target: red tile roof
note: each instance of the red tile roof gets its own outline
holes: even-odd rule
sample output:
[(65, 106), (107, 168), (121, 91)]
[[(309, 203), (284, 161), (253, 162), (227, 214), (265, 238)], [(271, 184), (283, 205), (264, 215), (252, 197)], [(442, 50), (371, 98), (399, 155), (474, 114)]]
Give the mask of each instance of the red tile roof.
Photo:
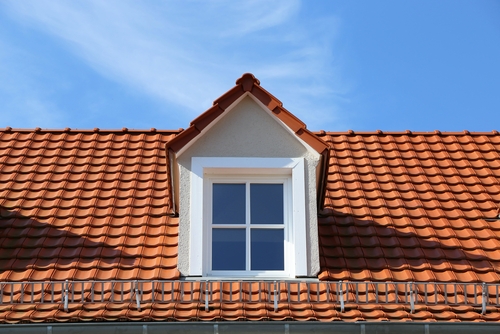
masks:
[(70, 130), (62, 131), (30, 131), (6, 129), (0, 132), (0, 249), (0, 281), (46, 280), (137, 279), (174, 279), (179, 277), (176, 267), (177, 237), (177, 219), (169, 217), (167, 179), (164, 149), (165, 143), (176, 135), (178, 131), (74, 131)]
[[(266, 107), (299, 138), (314, 150), (321, 154), (320, 173), (317, 191), (318, 208), (322, 208), (326, 184), (325, 179), (329, 149), (326, 143), (307, 129), (306, 125), (286, 109), (283, 107), (283, 103), (262, 87), (260, 86), (260, 82), (252, 73), (245, 73), (236, 82), (234, 87), (214, 101), (212, 107), (203, 113), (191, 122), (189, 127), (167, 143), (166, 148), (169, 155), (169, 159), (167, 159), (167, 169), (170, 175), (172, 161), (174, 161), (173, 156), (189, 143), (199, 139), (202, 131), (219, 118), (233, 103), (246, 94), (252, 95)], [(176, 213), (178, 209), (173, 198), (177, 199), (176, 190), (172, 184), (176, 183), (171, 180), (169, 185), (170, 193), (170, 205)]]
[(365, 280), (479, 282), (496, 283), (500, 281), (500, 221), (498, 217), (500, 201), (500, 135), (496, 131), (488, 133), (470, 133), (466, 131), (461, 133), (382, 133), (317, 133), (331, 146), (325, 205), (319, 223), (321, 262), (322, 271), (319, 278), (333, 280)]
[[(55, 321), (118, 320), (297, 320), (346, 321), (500, 321), (500, 241), (500, 134), (496, 131), (488, 133), (462, 133), (373, 132), (311, 133), (249, 74), (245, 74), (230, 91), (214, 102), (214, 107), (193, 121), (186, 131), (130, 130), (26, 130), (0, 129), (0, 323)], [(214, 299), (205, 305), (206, 286), (199, 282), (181, 281), (177, 266), (178, 219), (172, 207), (169, 166), (165, 148), (177, 151), (196, 136), (244, 92), (250, 92), (272, 111), (300, 137), (324, 156), (325, 162), (319, 217), (320, 283), (293, 287), (264, 288), (254, 300), (255, 283), (213, 283)], [(145, 296), (139, 310), (134, 299), (137, 294), (131, 284), (138, 280), (152, 285), (139, 291)], [(78, 303), (78, 295), (63, 306), (65, 283), (69, 289), (83, 291)], [(118, 303), (108, 301), (125, 289), (129, 298)], [(170, 293), (173, 297), (171, 302), (157, 301)], [(163, 289), (163, 284), (173, 284), (170, 292)], [(128, 287), (113, 285), (126, 282)]]
[[(498, 283), (500, 278), (500, 220), (496, 220), (500, 198), (500, 137), (499, 133), (352, 133), (320, 133), (315, 134), (329, 144), (330, 154), (324, 210), (320, 212), (319, 226), (321, 271), (319, 279), (329, 281), (362, 281), (475, 282)], [(80, 131), (20, 130), (0, 129), (0, 248), (0, 281), (123, 280), (174, 280), (180, 278), (176, 268), (178, 224), (177, 218), (172, 217), (168, 199), (165, 144), (177, 135), (178, 131)], [(270, 303), (231, 303), (211, 304), (209, 312), (204, 310), (203, 302), (145, 303), (139, 312), (134, 303), (70, 304), (67, 312), (58, 304), (36, 304), (0, 305), (0, 322), (41, 321), (140, 319), (161, 320), (261, 320), (265, 319), (286, 320), (425, 320), (500, 321), (500, 308), (488, 305), (487, 314), (482, 314), (475, 305), (417, 305), (412, 314), (408, 304), (352, 303), (352, 297), (343, 312), (327, 303), (280, 304), (276, 312)], [(4, 285), (4, 298), (8, 297), (8, 287)], [(438, 296), (442, 301), (445, 297), (441, 290)]]

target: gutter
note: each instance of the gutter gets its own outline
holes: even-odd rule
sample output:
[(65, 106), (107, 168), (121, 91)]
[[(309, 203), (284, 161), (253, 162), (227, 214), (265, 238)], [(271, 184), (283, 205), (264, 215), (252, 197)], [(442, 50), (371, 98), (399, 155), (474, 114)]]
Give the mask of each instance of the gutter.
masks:
[(399, 321), (391, 322), (387, 321), (381, 322), (325, 322), (273, 321), (245, 322), (234, 321), (212, 322), (121, 322), (100, 322), (82, 323), (78, 322), (68, 323), (52, 323), (0, 325), (0, 332), (5, 333), (20, 334), (31, 333), (56, 334), (71, 333), (75, 334), (116, 333), (139, 334), (180, 333), (213, 334), (246, 333), (279, 333), (283, 334), (306, 333), (329, 334), (333, 333), (358, 334), (383, 333), (388, 334), (393, 333), (452, 334), (480, 332), (482, 334), (499, 333), (500, 327), (497, 323), (459, 322), (405, 322)]

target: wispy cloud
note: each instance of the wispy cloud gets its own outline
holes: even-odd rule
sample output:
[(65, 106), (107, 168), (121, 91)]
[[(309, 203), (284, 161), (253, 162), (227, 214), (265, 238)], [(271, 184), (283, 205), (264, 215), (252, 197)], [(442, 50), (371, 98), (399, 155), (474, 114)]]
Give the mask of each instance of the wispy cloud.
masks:
[(0, 41), (0, 79), (0, 102), (0, 118), (1, 122), (0, 127), (10, 126), (15, 127), (31, 128), (38, 127), (62, 127), (63, 123), (64, 115), (50, 98), (50, 92), (39, 85), (36, 80), (37, 70), (34, 68), (16, 63), (11, 59), (29, 58), (34, 56)]
[[(106, 78), (126, 85), (136, 90), (182, 107), (188, 120), (208, 107), (212, 100), (228, 89), (235, 79), (244, 72), (254, 72), (262, 81), (263, 85), (284, 101), (293, 102), (295, 107), (287, 106), (300, 117), (309, 113), (313, 99), (323, 98), (323, 105), (317, 103), (316, 110), (320, 113), (326, 113), (333, 109), (331, 97), (342, 93), (332, 74), (336, 71), (331, 61), (333, 42), (339, 24), (334, 18), (299, 20), (301, 4), (298, 0), (267, 1), (263, 0), (238, 2), (221, 0), (208, 2), (196, 1), (170, 2), (108, 1), (38, 1), (8, 1), (3, 3), (15, 19), (36, 28), (61, 41), (61, 45), (69, 50)], [(290, 91), (290, 86), (299, 88), (309, 84), (313, 89), (298, 89), (294, 92)], [(311, 128), (325, 128), (314, 120)]]
[[(275, 27), (285, 23), (296, 15), (297, 15), (300, 8), (300, 0), (280, 0), (271, 2), (266, 0), (257, 0), (240, 2), (223, 0), (225, 1), (214, 1), (210, 6), (211, 15), (204, 16), (206, 23), (220, 32), (219, 36), (241, 36)], [(212, 19), (217, 16), (217, 20)]]

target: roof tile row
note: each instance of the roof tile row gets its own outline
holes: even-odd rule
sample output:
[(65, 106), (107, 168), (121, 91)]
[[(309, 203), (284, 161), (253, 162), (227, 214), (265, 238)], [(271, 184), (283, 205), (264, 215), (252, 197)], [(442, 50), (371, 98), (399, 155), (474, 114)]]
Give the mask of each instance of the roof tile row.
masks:
[(498, 282), (500, 278), (500, 221), (490, 220), (497, 216), (500, 203), (500, 137), (497, 132), (479, 134), (469, 133), (369, 133), (361, 134), (351, 133), (323, 133), (317, 134), (331, 146), (325, 209), (319, 221), (319, 229), (323, 271), (319, 276), (324, 279), (431, 281)]
[(33, 132), (9, 130), (0, 133), (0, 234), (0, 281), (47, 280), (135, 279), (142, 278), (174, 279), (178, 277), (176, 253), (177, 245), (177, 219), (166, 216), (171, 211), (168, 204), (167, 177), (165, 159), (165, 143), (176, 135), (177, 131), (145, 132), (75, 132), (41, 131)]
[[(330, 145), (330, 158), (326, 185), (325, 208), (320, 214), (319, 223), (321, 272), (318, 277), (323, 280), (396, 281), (495, 282), (500, 281), (500, 220), (495, 222), (500, 202), (500, 136), (496, 133), (479, 134), (467, 133), (448, 134), (388, 133), (322, 133), (317, 135)], [(178, 279), (177, 250), (178, 220), (170, 217), (168, 182), (164, 145), (176, 136), (177, 132), (63, 132), (52, 131), (22, 132), (0, 130), (0, 248), (0, 281)], [(471, 307), (420, 306), (413, 315), (402, 305), (351, 305), (346, 312), (340, 313), (325, 305), (300, 304), (282, 307), (276, 313), (268, 304), (224, 304), (207, 313), (196, 303), (143, 305), (143, 311), (137, 311), (133, 305), (98, 304), (72, 305), (68, 314), (53, 305), (1, 306), (0, 315), (4, 322), (102, 318), (106, 320), (123, 319), (191, 320), (240, 319), (346, 320), (422, 320), (499, 321), (500, 317), (496, 307), (483, 316)]]
[(407, 306), (392, 304), (367, 304), (353, 305), (347, 304), (345, 312), (340, 313), (338, 309), (333, 309), (330, 304), (289, 304), (281, 306), (275, 311), (273, 305), (268, 303), (233, 303), (211, 304), (210, 309), (206, 312), (203, 304), (196, 303), (142, 304), (140, 312), (135, 304), (121, 303), (108, 303), (82, 304), (70, 303), (67, 312), (57, 305), (21, 305), (4, 307), (0, 307), (1, 321), (8, 323), (16, 323), (20, 321), (42, 322), (51, 321), (99, 321), (136, 320), (177, 321), (210, 321), (223, 320), (227, 321), (248, 320), (252, 321), (271, 320), (326, 321), (432, 321), (500, 321), (500, 313), (495, 309), (490, 308), (485, 315), (481, 315), (479, 310), (471, 306), (462, 306), (456, 307), (440, 305), (434, 306), (417, 306), (413, 315)]

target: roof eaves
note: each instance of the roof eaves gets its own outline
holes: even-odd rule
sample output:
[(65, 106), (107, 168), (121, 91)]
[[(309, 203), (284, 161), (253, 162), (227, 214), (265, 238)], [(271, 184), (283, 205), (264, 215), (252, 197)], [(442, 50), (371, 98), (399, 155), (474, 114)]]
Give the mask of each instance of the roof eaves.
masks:
[[(391, 321), (383, 320), (376, 320), (366, 321), (363, 317), (353, 318), (352, 313), (345, 317), (339, 316), (333, 316), (327, 321), (317, 321), (317, 317), (311, 317), (311, 321), (301, 318), (285, 317), (279, 313), (273, 315), (260, 321), (245, 321), (240, 317), (233, 316), (228, 319), (223, 317), (213, 321), (205, 321), (193, 318), (188, 321), (180, 321), (174, 318), (169, 318), (165, 321), (150, 321), (147, 317), (143, 317), (142, 312), (127, 314), (127, 317), (118, 317), (113, 321), (97, 321), (88, 318), (88, 311), (84, 320), (74, 322), (74, 317), (67, 316), (62, 322), (20, 323), (4, 324), (0, 327), (10, 333), (43, 332), (51, 333), (53, 331), (59, 333), (75, 331), (76, 326), (79, 333), (104, 333), (129, 332), (182, 332), (187, 334), (194, 333), (217, 333), (221, 330), (225, 332), (297, 333), (331, 333), (335, 332), (350, 333), (378, 332), (391, 333), (411, 332), (430, 333), (445, 333), (469, 332), (496, 333), (498, 329), (498, 322), (462, 321), (438, 321), (432, 318), (426, 318), (422, 320), (416, 317), (417, 321), (411, 321), (413, 318), (391, 318)], [(319, 313), (336, 315), (335, 311), (325, 312), (323, 307)], [(270, 311), (264, 309), (261, 313), (265, 314)], [(307, 307), (299, 304), (298, 309)], [(422, 314), (432, 314), (427, 311)]]

